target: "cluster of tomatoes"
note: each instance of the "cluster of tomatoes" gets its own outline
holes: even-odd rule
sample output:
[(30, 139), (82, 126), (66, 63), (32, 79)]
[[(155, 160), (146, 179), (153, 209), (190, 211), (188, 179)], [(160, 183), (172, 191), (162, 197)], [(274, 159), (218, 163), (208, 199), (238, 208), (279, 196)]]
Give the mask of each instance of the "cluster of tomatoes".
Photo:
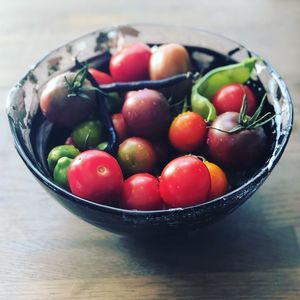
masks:
[[(116, 204), (125, 209), (148, 210), (156, 210), (168, 208), (185, 207), (200, 204), (225, 194), (228, 190), (229, 186), (226, 175), (222, 168), (222, 158), (215, 163), (206, 160), (203, 156), (218, 157), (212, 152), (224, 152), (221, 148), (209, 152), (210, 144), (217, 134), (223, 134), (218, 131), (210, 132), (209, 126), (202, 116), (186, 108), (184, 112), (175, 115), (172, 106), (172, 98), (174, 91), (179, 95), (189, 94), (191, 87), (190, 83), (184, 82), (174, 88), (161, 90), (145, 89), (127, 92), (123, 96), (124, 101), (120, 110), (111, 116), (120, 143), (116, 157), (105, 152), (94, 149), (89, 149), (82, 152), (74, 158), (68, 169), (68, 184), (72, 193), (89, 200), (104, 204)], [(137, 43), (125, 47), (111, 56), (109, 68), (110, 74), (90, 67), (89, 71), (100, 85), (115, 82), (127, 82), (145, 80), (157, 80), (190, 71), (191, 67), (189, 54), (183, 46), (176, 44), (166, 44), (151, 50), (147, 44)], [(221, 88), (214, 96), (212, 101), (219, 115), (229, 111), (239, 112), (246, 91), (248, 100), (248, 115), (252, 115), (256, 107), (255, 97), (252, 92), (247, 86), (238, 84), (230, 84)], [(226, 157), (223, 163), (226, 167)]]

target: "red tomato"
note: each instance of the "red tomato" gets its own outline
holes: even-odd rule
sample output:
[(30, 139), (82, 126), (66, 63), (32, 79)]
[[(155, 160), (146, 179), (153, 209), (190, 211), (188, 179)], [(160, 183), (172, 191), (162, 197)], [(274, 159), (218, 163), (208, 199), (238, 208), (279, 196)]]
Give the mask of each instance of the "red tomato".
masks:
[(204, 161), (204, 163), (208, 169), (210, 174), (211, 180), (211, 187), (209, 195), (209, 199), (211, 200), (221, 196), (226, 193), (226, 192), (228, 188), (228, 183), (226, 175), (222, 169), (218, 166), (212, 162)]
[(212, 101), (216, 109), (218, 115), (228, 111), (235, 112), (240, 112), (243, 100), (244, 95), (244, 91), (246, 92), (247, 96), (248, 103), (248, 107), (247, 114), (251, 116), (255, 112), (256, 108), (256, 102), (255, 97), (253, 93), (246, 85), (243, 85), (236, 83), (226, 85), (219, 90), (217, 92), (213, 97)]
[(108, 204), (119, 198), (122, 192), (123, 182), (123, 177), (121, 169), (116, 159), (109, 154), (105, 152), (97, 150), (87, 150), (78, 155), (72, 162), (68, 171), (68, 181), (72, 193), (80, 197), (102, 204)]
[(159, 187), (159, 182), (157, 178), (147, 173), (140, 173), (132, 176), (127, 179), (124, 183), (123, 192), (120, 204), (121, 207), (126, 209), (147, 210), (158, 210), (163, 208), (163, 202), (160, 196)]
[(108, 74), (104, 72), (98, 70), (94, 68), (89, 68), (88, 70), (91, 75), (92, 75), (99, 85), (102, 84), (109, 84), (114, 82), (112, 77)]
[(163, 200), (167, 206), (175, 208), (178, 207), (186, 207), (202, 203), (208, 200), (211, 182), (209, 171), (203, 162), (197, 158), (192, 156), (181, 156), (171, 161), (163, 170), (160, 179), (160, 193)]
[(202, 145), (206, 138), (207, 131), (206, 124), (202, 116), (194, 112), (185, 112), (178, 115), (173, 121), (169, 129), (169, 138), (170, 142), (174, 147), (180, 151), (185, 152), (191, 152), (196, 150)]
[(142, 43), (136, 43), (127, 45), (120, 50), (115, 53), (111, 58), (109, 68), (111, 73), (114, 80), (118, 82), (122, 82), (135, 81), (149, 79), (149, 63), (151, 55), (151, 50), (146, 44)]
[(112, 114), (112, 121), (115, 129), (117, 133), (118, 138), (120, 143), (124, 141), (128, 136), (127, 130), (124, 118), (122, 114), (123, 113)]

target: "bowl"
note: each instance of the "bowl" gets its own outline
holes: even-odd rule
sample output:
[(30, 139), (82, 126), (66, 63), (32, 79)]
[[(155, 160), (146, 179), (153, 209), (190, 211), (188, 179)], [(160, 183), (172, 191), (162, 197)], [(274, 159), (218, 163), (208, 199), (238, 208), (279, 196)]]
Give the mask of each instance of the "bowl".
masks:
[(7, 100), (7, 114), (16, 149), (27, 167), (44, 188), (61, 204), (70, 211), (85, 221), (98, 227), (115, 233), (127, 235), (146, 235), (168, 234), (192, 231), (219, 220), (236, 209), (258, 190), (269, 175), (281, 157), (289, 138), (292, 129), (293, 117), (293, 111), (292, 102), (286, 84), (270, 64), (263, 59), (256, 64), (256, 76), (250, 80), (259, 93), (267, 93), (269, 105), (275, 111), (276, 116), (269, 130), (270, 142), (270, 151), (262, 164), (242, 176), (236, 188), (225, 195), (206, 203), (190, 207), (155, 211), (132, 211), (99, 204), (78, 197), (56, 185), (50, 176), (45, 165), (45, 144), (50, 135), (47, 126), (41, 131), (41, 114), (39, 108), (39, 90), (50, 78), (74, 67), (74, 56), (80, 61), (88, 61), (92, 63), (97, 56), (97, 63), (106, 63), (110, 54), (123, 44), (139, 41), (145, 42), (152, 45), (175, 42), (195, 50), (192, 58), (197, 62), (200, 69), (204, 70), (216, 64), (221, 58), (225, 64), (234, 61), (240, 61), (246, 58), (257, 54), (236, 42), (218, 35), (200, 29), (161, 25), (140, 25), (122, 25), (95, 31), (68, 43), (51, 52), (30, 69), (26, 74), (9, 93)]

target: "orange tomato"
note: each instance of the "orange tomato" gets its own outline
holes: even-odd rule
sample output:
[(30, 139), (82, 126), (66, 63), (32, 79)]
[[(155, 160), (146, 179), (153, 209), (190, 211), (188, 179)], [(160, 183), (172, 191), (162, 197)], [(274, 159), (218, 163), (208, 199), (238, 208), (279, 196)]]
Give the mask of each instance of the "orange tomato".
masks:
[(173, 147), (180, 151), (185, 152), (192, 152), (196, 150), (204, 143), (206, 138), (207, 132), (206, 124), (202, 116), (194, 112), (189, 111), (180, 114), (174, 119), (169, 129), (169, 140)]
[(204, 161), (204, 163), (209, 171), (211, 179), (211, 188), (209, 196), (210, 201), (211, 200), (221, 196), (225, 194), (228, 188), (228, 183), (226, 175), (222, 169), (217, 165), (213, 163), (208, 161)]

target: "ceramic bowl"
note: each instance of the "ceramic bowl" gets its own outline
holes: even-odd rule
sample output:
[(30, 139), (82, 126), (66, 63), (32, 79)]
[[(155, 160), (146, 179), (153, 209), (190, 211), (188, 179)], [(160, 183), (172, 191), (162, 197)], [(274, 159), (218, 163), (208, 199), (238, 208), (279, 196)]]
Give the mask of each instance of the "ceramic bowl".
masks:
[(205, 31), (197, 29), (172, 26), (152, 25), (123, 25), (95, 31), (68, 43), (52, 51), (32, 68), (28, 72), (9, 93), (7, 101), (7, 115), (17, 151), (28, 168), (45, 189), (60, 203), (70, 211), (82, 219), (100, 228), (124, 235), (146, 235), (169, 234), (191, 231), (216, 221), (231, 213), (256, 192), (270, 174), (282, 155), (291, 133), (293, 120), (293, 111), (292, 102), (286, 84), (270, 64), (263, 59), (256, 64), (256, 76), (250, 81), (258, 93), (267, 93), (269, 105), (276, 113), (275, 121), (269, 126), (270, 148), (269, 153), (262, 164), (239, 176), (240, 180), (230, 192), (223, 196), (206, 203), (186, 208), (180, 208), (157, 211), (131, 211), (99, 204), (80, 198), (56, 185), (45, 167), (45, 144), (48, 138), (47, 129), (40, 135), (41, 115), (39, 108), (39, 90), (50, 78), (74, 67), (74, 56), (80, 61), (88, 61), (93, 63), (95, 56), (98, 64), (106, 64), (112, 52), (122, 45), (136, 41), (141, 41), (153, 45), (174, 42), (184, 45), (194, 50), (192, 56), (201, 71), (208, 69), (218, 61), (218, 56), (226, 63), (233, 61), (240, 61), (250, 56), (258, 55), (238, 43), (218, 35)]

